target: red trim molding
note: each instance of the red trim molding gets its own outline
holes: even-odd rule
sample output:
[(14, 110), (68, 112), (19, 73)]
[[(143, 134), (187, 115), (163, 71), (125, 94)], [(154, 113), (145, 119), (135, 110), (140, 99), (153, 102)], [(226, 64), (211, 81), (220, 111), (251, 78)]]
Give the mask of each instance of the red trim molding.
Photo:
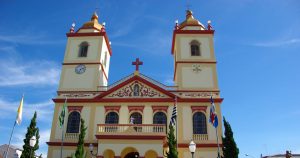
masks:
[[(138, 76), (135, 76), (123, 82), (118, 85), (117, 85), (109, 90), (96, 97), (98, 99), (100, 99), (121, 88), (122, 87), (134, 81), (140, 81), (140, 82), (145, 84), (166, 95), (172, 98), (175, 98), (175, 95), (164, 89), (144, 79)], [(135, 98), (137, 99), (134, 99), (132, 100), (145, 99), (141, 98)], [(161, 99), (170, 99), (168, 98), (158, 98)], [(149, 98), (150, 100), (152, 100), (152, 98)], [(149, 99), (147, 98), (145, 98), (146, 99)], [(118, 99), (117, 97), (116, 99)]]
[(119, 139), (117, 140), (122, 139), (126, 139), (141, 140), (163, 140), (167, 137), (166, 136), (158, 135), (95, 135), (97, 139)]
[(207, 107), (208, 106), (191, 106), (192, 112), (199, 111), (204, 111), (202, 112), (206, 113)]
[[(202, 148), (200, 147), (205, 148), (213, 148), (218, 147), (218, 144), (211, 144), (213, 143), (209, 144), (198, 144), (200, 143), (196, 144), (196, 147)], [(180, 148), (188, 148), (189, 146), (189, 144), (187, 144), (179, 143), (178, 146)], [(219, 143), (220, 147), (224, 146), (221, 144), (220, 144)]]
[[(109, 103), (107, 102), (119, 103), (123, 102), (130, 103), (138, 103), (151, 102), (155, 102), (166, 103), (166, 102), (170, 103), (174, 103), (174, 99), (172, 98), (132, 98), (125, 98), (121, 99), (113, 98), (108, 99), (104, 98), (100, 99), (96, 98), (88, 99), (76, 99), (78, 98), (70, 99), (72, 98), (68, 99), (68, 103), (102, 103), (100, 102)], [(199, 102), (210, 103), (210, 98), (179, 98), (178, 97), (177, 102), (190, 102), (195, 103)], [(54, 99), (52, 100), (56, 103), (64, 103), (65, 99)], [(224, 98), (217, 98), (213, 99), (215, 103), (222, 103), (223, 99)]]
[(175, 78), (177, 71), (177, 64), (215, 64), (218, 62), (214, 61), (176, 61), (175, 64), (174, 74), (173, 79), (175, 82)]
[(101, 67), (101, 69), (107, 81), (108, 81), (108, 77), (105, 71), (103, 64), (100, 62), (93, 62), (89, 63), (62, 63), (62, 65), (76, 65), (80, 64), (91, 65), (98, 65), (98, 63)]
[(209, 34), (214, 35), (214, 30), (174, 30), (173, 32), (172, 45), (171, 50), (171, 54), (174, 54), (175, 40), (177, 34)]
[(119, 114), (120, 107), (122, 106), (104, 106), (105, 110), (105, 113), (109, 111), (117, 111)]
[(141, 111), (139, 112), (143, 113), (144, 107), (145, 106), (129, 106), (128, 105), (129, 113), (133, 111)]
[(67, 106), (68, 110), (68, 112), (77, 111), (79, 111), (81, 113), (83, 106)]
[[(47, 146), (61, 146), (61, 142), (45, 142), (49, 145)], [(64, 142), (64, 146), (77, 146), (78, 143), (70, 142)], [(94, 147), (98, 147), (98, 143), (93, 143), (89, 142), (91, 143), (84, 143), (84, 146), (88, 147), (90, 144), (93, 144)]]
[(168, 107), (169, 106), (152, 106), (153, 113), (155, 113), (157, 111), (163, 111), (167, 113)]
[(68, 38), (69, 37), (77, 37), (92, 36), (103, 36), (106, 42), (106, 46), (107, 45), (110, 56), (112, 56), (112, 52), (111, 47), (109, 43), (109, 40), (107, 35), (106, 32), (102, 31), (102, 32), (86, 33), (77, 33), (79, 32), (75, 33), (68, 33), (66, 34)]

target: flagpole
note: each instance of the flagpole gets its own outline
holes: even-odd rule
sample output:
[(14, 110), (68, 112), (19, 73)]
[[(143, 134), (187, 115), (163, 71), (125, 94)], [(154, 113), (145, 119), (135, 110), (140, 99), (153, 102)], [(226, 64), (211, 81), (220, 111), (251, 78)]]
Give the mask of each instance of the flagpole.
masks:
[(61, 149), (60, 158), (62, 158), (63, 145), (64, 139), (64, 126), (63, 124), (62, 132), (62, 136)]
[(220, 158), (220, 150), (219, 143), (218, 138), (219, 140), (218, 133), (218, 128), (217, 127), (215, 128), (216, 132), (217, 141), (218, 149), (218, 158)]
[(11, 140), (14, 130), (14, 129), (16, 125), (16, 121), (15, 120), (13, 127), (10, 137), (8, 146), (6, 151), (5, 158), (7, 158), (8, 153), (9, 151)]
[[(64, 141), (64, 123), (65, 121), (63, 121), (62, 128), (62, 138), (61, 147), (60, 158), (62, 158), (62, 154)], [(63, 108), (64, 108), (66, 107), (64, 107), (67, 101), (67, 96), (65, 99), (65, 104), (64, 102)], [(65, 111), (64, 113), (64, 117), (65, 117)], [(63, 110), (65, 109), (61, 109)], [(64, 118), (62, 119), (64, 120)]]
[(178, 117), (177, 104), (177, 96), (175, 96), (175, 104), (177, 113), (176, 116), (176, 148), (178, 151), (178, 119), (177, 115)]

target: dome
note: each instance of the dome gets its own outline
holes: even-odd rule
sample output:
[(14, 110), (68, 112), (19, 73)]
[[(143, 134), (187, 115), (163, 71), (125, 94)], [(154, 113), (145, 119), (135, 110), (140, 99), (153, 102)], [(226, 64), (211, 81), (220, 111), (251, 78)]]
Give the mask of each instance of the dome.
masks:
[(99, 30), (101, 30), (103, 27), (103, 25), (99, 24), (98, 20), (98, 16), (96, 12), (95, 11), (91, 18), (91, 21), (86, 22), (82, 27), (83, 28), (95, 28)]
[(193, 14), (191, 10), (187, 10), (186, 13), (186, 20), (184, 21), (180, 24), (179, 23), (179, 27), (180, 29), (185, 27), (186, 26), (199, 26), (203, 29), (205, 29), (204, 25), (198, 21), (198, 20), (193, 17)]

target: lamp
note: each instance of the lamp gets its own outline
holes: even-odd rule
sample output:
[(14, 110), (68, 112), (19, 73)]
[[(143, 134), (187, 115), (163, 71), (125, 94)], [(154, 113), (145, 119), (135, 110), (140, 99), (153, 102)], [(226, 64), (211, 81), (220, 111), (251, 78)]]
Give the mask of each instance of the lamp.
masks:
[(196, 145), (192, 139), (189, 145), (189, 149), (192, 155), (192, 158), (194, 158), (194, 154), (196, 150)]
[(89, 147), (90, 152), (92, 156), (97, 156), (98, 152), (97, 150), (95, 154), (93, 152), (94, 148), (93, 144), (90, 144)]
[(32, 150), (36, 144), (36, 136), (32, 136), (30, 139), (29, 143), (31, 148), (30, 152), (30, 156), (31, 158)]
[(163, 156), (166, 157), (167, 157), (167, 155), (169, 152), (169, 146), (167, 146), (165, 151), (163, 148)]

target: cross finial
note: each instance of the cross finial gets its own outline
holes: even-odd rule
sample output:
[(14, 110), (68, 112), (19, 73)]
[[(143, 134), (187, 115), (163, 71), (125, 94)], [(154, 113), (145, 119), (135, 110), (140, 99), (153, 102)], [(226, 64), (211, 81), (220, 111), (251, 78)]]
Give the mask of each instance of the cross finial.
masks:
[(187, 4), (186, 3), (187, 10), (190, 10), (190, 5), (189, 0), (186, 0)]
[(131, 62), (133, 63), (131, 64), (136, 66), (136, 71), (139, 71), (139, 65), (143, 65), (143, 62), (140, 61), (139, 58), (138, 59), (137, 57), (135, 62)]

